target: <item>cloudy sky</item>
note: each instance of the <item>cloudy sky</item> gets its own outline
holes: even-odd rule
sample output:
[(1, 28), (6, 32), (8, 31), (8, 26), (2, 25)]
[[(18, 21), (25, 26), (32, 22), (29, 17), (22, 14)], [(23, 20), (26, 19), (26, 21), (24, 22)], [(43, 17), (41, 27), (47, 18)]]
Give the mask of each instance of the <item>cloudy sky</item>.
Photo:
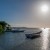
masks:
[[(44, 26), (44, 23), (45, 23), (45, 25), (49, 25), (50, 22), (50, 1), (49, 0), (0, 0), (0, 21), (5, 21), (10, 24), (11, 26), (17, 26), (17, 27), (38, 27), (38, 26)], [(42, 11), (42, 7), (44, 5), (48, 6), (46, 8), (48, 8), (46, 9), (47, 10), (47, 12), (44, 12)], [(48, 10), (47, 9), (48, 9)]]

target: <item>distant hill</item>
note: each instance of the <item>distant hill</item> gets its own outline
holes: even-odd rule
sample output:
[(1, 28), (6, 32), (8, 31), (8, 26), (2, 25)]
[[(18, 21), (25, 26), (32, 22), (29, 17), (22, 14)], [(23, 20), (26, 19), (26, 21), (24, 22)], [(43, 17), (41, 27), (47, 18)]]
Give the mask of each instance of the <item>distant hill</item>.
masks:
[(39, 28), (35, 28), (23, 27), (12, 27), (10, 28), (19, 29), (41, 29)]

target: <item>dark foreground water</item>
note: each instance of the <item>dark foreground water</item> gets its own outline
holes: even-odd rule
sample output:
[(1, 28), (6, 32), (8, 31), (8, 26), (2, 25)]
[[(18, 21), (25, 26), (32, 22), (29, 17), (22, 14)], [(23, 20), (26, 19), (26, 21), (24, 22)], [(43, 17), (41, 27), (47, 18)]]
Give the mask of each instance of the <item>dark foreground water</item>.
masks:
[(26, 34), (28, 34), (34, 32), (38, 32), (40, 30), (36, 29), (28, 29), (23, 33), (17, 33), (7, 32), (4, 34), (0, 35), (0, 50), (50, 50), (50, 29), (49, 28), (43, 29), (42, 27), (42, 33), (39, 35), (42, 36), (34, 39), (27, 39), (25, 35)]

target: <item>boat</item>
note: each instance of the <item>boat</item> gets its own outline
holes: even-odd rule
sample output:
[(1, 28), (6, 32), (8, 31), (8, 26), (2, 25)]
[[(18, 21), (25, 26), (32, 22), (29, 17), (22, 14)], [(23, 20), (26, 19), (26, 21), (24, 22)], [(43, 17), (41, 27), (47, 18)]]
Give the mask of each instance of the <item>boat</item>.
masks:
[(24, 32), (24, 30), (12, 30), (12, 32)]
[(40, 32), (28, 34), (25, 34), (27, 38), (33, 38), (40, 37), (40, 33), (43, 31), (40, 31)]
[(40, 37), (40, 34), (25, 34), (27, 38), (33, 38)]
[(41, 34), (42, 31), (38, 31), (40, 32), (34, 33), (35, 34)]

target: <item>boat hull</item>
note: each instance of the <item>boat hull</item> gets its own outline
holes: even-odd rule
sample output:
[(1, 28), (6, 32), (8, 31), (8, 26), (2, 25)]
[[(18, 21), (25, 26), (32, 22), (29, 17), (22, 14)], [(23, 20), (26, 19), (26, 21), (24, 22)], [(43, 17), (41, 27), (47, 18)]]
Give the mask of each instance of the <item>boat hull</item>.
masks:
[(27, 38), (33, 38), (40, 37), (40, 34), (42, 31), (39, 32), (30, 34), (25, 34)]

